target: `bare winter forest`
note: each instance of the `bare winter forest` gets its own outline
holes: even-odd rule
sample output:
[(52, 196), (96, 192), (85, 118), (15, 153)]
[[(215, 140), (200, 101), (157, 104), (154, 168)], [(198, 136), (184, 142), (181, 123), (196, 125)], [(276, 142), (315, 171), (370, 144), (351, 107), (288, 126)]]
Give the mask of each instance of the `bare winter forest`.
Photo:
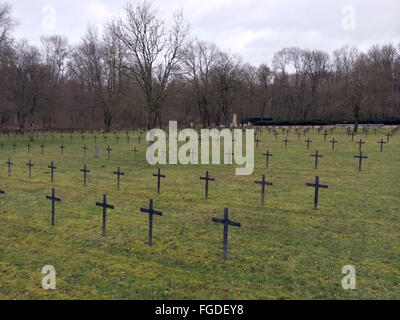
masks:
[(400, 44), (377, 45), (362, 53), (353, 47), (344, 47), (332, 52), (295, 48), (285, 48), (275, 54), (272, 63), (255, 66), (249, 64), (233, 53), (222, 51), (215, 45), (193, 37), (184, 16), (179, 12), (167, 19), (163, 18), (154, 6), (149, 1), (138, 4), (126, 4), (124, 17), (110, 20), (101, 31), (91, 27), (82, 33), (82, 41), (72, 46), (64, 35), (42, 37), (40, 47), (33, 46), (24, 40), (14, 38), (16, 22), (12, 15), (12, 8), (8, 3), (0, 4), (0, 130), (61, 129), (103, 129), (108, 131), (114, 128), (155, 127), (164, 125), (170, 120), (177, 120), (181, 125), (193, 122), (200, 125), (226, 124), (235, 112), (241, 122), (250, 117), (269, 118), (279, 121), (353, 121), (357, 123), (371, 118), (379, 121), (400, 119)]

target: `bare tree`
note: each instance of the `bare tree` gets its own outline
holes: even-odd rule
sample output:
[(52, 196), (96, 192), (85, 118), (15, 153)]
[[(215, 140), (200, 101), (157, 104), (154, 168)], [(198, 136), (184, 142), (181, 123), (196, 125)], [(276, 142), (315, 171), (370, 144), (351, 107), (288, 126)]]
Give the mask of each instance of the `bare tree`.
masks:
[[(212, 74), (212, 78), (214, 91), (214, 98), (219, 109), (219, 111), (216, 115), (216, 122), (220, 123), (222, 120), (225, 125), (229, 122), (230, 113), (233, 103), (233, 93), (238, 84), (238, 79), (241, 68), (241, 60), (238, 56), (223, 52), (219, 52)], [(220, 114), (222, 114), (223, 119), (221, 119)]]
[(126, 19), (118, 19), (113, 21), (110, 25), (115, 35), (125, 45), (127, 52), (124, 66), (130, 77), (139, 84), (146, 98), (146, 107), (148, 114), (148, 128), (156, 127), (157, 122), (161, 125), (161, 108), (167, 94), (167, 86), (175, 74), (179, 72), (180, 68), (179, 64), (183, 59), (185, 55), (185, 47), (189, 29), (188, 25), (184, 21), (182, 13), (175, 13), (173, 23), (171, 27), (167, 27), (165, 21), (159, 18), (159, 12), (152, 6), (150, 2), (144, 1), (136, 6), (128, 2), (125, 7)]
[[(257, 71), (257, 75), (258, 85), (260, 89), (260, 93), (259, 97), (260, 103), (259, 102), (260, 110), (260, 114), (261, 118), (264, 118), (267, 112), (267, 106), (271, 107), (271, 83), (273, 78), (273, 74), (271, 70), (266, 64), (263, 64), (258, 67)], [(270, 113), (271, 115), (271, 111), (270, 109)]]
[(185, 74), (192, 85), (195, 93), (198, 108), (201, 119), (204, 126), (210, 126), (210, 115), (212, 106), (211, 97), (211, 72), (215, 66), (215, 62), (219, 50), (214, 44), (195, 39), (188, 47), (185, 58)]

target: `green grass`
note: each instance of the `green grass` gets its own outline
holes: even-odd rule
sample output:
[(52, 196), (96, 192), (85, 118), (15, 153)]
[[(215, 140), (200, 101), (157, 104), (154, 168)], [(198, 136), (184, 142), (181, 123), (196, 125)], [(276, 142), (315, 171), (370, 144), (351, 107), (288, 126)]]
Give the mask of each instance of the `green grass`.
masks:
[[(335, 153), (315, 130), (308, 135), (314, 142), (308, 152), (303, 136), (299, 142), (292, 129), (288, 151), (284, 149), (282, 133), (277, 140), (265, 130), (256, 157), (256, 167), (252, 176), (234, 176), (234, 166), (216, 166), (160, 166), (167, 178), (162, 181), (161, 196), (156, 196), (156, 179), (151, 175), (158, 170), (145, 161), (146, 142), (128, 145), (122, 132), (118, 146), (112, 133), (106, 146), (99, 138), (100, 159), (93, 158), (94, 140), (87, 134), (86, 143), (89, 148), (87, 158), (83, 159), (82, 140), (77, 134), (71, 142), (68, 134), (64, 140), (66, 148), (62, 157), (58, 147), (61, 143), (60, 135), (37, 138), (32, 144), (31, 155), (27, 154), (28, 137), (16, 137), (17, 153), (12, 150), (14, 138), (0, 137), (5, 149), (0, 154), (0, 188), (7, 193), (1, 196), (0, 227), (0, 299), (398, 299), (400, 295), (400, 227), (399, 213), (400, 195), (400, 137), (394, 137), (381, 154), (377, 143), (386, 131), (361, 137), (367, 142), (362, 149), (369, 158), (364, 161), (364, 172), (358, 172), (358, 161), (352, 157), (358, 154), (358, 145), (351, 142), (344, 130), (338, 130), (327, 139), (334, 137), (339, 141)], [(242, 222), (242, 228), (229, 228), (229, 262), (222, 262), (222, 225), (211, 223), (211, 217), (223, 217), (224, 206), (230, 207), (230, 219)], [(154, 217), (154, 247), (147, 247), (148, 215), (140, 212), (140, 207), (147, 207), (150, 198), (154, 198), (156, 210), (163, 210), (163, 217)], [(344, 291), (341, 286), (341, 268), (346, 265), (355, 265), (357, 273), (357, 290)], [(46, 291), (41, 288), (41, 268), (46, 265), (54, 265), (57, 273), (57, 289)], [(103, 193), (107, 193), (109, 201), (116, 209), (108, 212), (107, 237), (101, 237), (101, 208), (95, 206), (95, 201), (101, 201)], [(313, 189), (305, 186), (306, 182), (314, 182), (316, 174), (329, 189), (320, 191), (319, 211), (313, 210)], [(266, 206), (260, 206), (260, 186), (253, 183), (264, 175), (275, 184), (267, 189)], [(51, 194), (52, 186), (63, 202), (56, 204), (56, 226), (51, 228), (51, 203), (44, 197)], [(210, 184), (210, 200), (204, 200), (204, 182), (199, 179), (207, 169), (216, 181)], [(58, 168), (54, 186), (51, 185), (47, 167), (53, 159)], [(121, 192), (116, 191), (116, 178), (112, 173), (119, 165), (125, 174), (121, 179)], [(85, 162), (90, 170), (87, 189), (83, 187), (81, 168)], [(314, 160), (309, 156), (317, 150), (323, 155), (318, 172), (314, 170)], [(268, 147), (274, 155), (267, 171), (263, 154)], [(28, 180), (28, 169), (25, 165), (30, 157), (34, 164), (32, 181)], [(7, 158), (14, 163), (11, 177), (7, 177)], [(106, 148), (109, 143), (113, 148), (111, 160), (107, 160)], [(138, 159), (134, 163), (132, 150), (135, 145), (139, 148)], [(44, 156), (39, 152), (42, 140), (46, 146)]]

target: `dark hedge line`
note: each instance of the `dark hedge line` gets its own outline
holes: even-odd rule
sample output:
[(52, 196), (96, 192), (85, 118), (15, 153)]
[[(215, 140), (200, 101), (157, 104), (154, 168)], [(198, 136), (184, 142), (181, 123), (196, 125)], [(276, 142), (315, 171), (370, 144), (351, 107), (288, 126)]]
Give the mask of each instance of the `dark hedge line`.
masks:
[[(284, 121), (273, 120), (269, 121), (256, 121), (252, 122), (252, 120), (244, 123), (251, 123), (255, 126), (324, 126), (342, 124), (354, 124), (354, 121), (342, 120), (344, 121), (329, 121), (325, 120), (305, 121)], [(373, 125), (373, 124), (396, 125), (400, 125), (400, 119), (366, 119), (361, 121), (360, 120), (360, 124), (367, 124)]]

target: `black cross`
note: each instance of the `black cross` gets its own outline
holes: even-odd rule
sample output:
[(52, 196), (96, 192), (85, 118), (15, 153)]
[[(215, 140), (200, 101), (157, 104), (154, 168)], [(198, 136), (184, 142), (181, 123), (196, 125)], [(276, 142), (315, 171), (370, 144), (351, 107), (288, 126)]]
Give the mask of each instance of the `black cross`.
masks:
[(377, 143), (381, 145), (380, 150), (380, 152), (383, 152), (383, 145), (387, 143), (388, 142), (384, 142), (384, 141), (382, 138), (380, 142)]
[(17, 144), (13, 143), (13, 151), (15, 154), (16, 150), (16, 145)]
[(319, 176), (316, 176), (315, 184), (307, 183), (306, 186), (310, 187), (314, 187), (315, 189), (314, 206), (315, 210), (318, 210), (318, 204), (319, 190), (320, 188), (327, 189), (328, 187), (327, 185), (323, 185), (319, 184)]
[(10, 160), (9, 158), (7, 162), (6, 162), (8, 166), (8, 175), (10, 178), (11, 174), (11, 165), (13, 164)]
[(47, 199), (52, 201), (52, 226), (55, 226), (55, 202), (61, 202), (61, 199), (55, 197), (55, 190), (53, 187), (52, 192), (52, 196), (46, 196), (46, 200)]
[(314, 142), (309, 139), (311, 138), (309, 138), (305, 141), (307, 144), (307, 150), (309, 150), (310, 144), (310, 143)]
[(315, 157), (315, 168), (317, 171), (318, 167), (318, 160), (319, 158), (323, 158), (323, 156), (318, 154), (318, 152), (317, 150), (315, 155), (311, 155), (311, 157)]
[(354, 136), (357, 134), (354, 132), (353, 131), (351, 135), (352, 137), (352, 142), (354, 142)]
[(269, 158), (273, 156), (273, 153), (272, 155), (268, 149), (266, 154), (264, 154), (262, 155), (266, 157), (266, 167), (268, 170), (269, 166)]
[(359, 160), (359, 171), (362, 171), (362, 160), (364, 159), (368, 159), (368, 157), (367, 156), (363, 156), (363, 154), (360, 150), (360, 155), (358, 156), (354, 156), (354, 158), (358, 158)]
[(28, 150), (28, 154), (30, 154), (31, 144), (28, 144), (27, 146)]
[(215, 179), (214, 178), (210, 178), (209, 176), (209, 172), (207, 170), (206, 175), (206, 177), (200, 177), (201, 180), (205, 180), (206, 181), (205, 188), (205, 199), (208, 199), (209, 181), (215, 181)]
[(256, 184), (260, 184), (262, 186), (261, 193), (261, 204), (264, 205), (265, 203), (265, 187), (267, 186), (271, 186), (274, 184), (271, 182), (266, 182), (266, 177), (264, 174), (262, 177), (262, 181), (255, 181)]
[(134, 159), (136, 162), (136, 155), (139, 150), (135, 147), (132, 151), (134, 152)]
[(161, 175), (160, 170), (159, 168), (158, 170), (158, 174), (153, 174), (154, 177), (158, 177), (158, 181), (157, 190), (158, 194), (160, 194), (160, 182), (161, 180), (159, 179), (163, 178), (167, 178), (166, 177), (165, 175)]
[(40, 147), (41, 147), (41, 154), (45, 153), (44, 152), (44, 147), (45, 147), (42, 143)]
[(88, 149), (85, 144), (82, 148), (82, 149), (84, 153), (84, 157), (86, 157), (86, 152)]
[(66, 146), (62, 145), (59, 147), (61, 150), (61, 154), (62, 156), (65, 148), (65, 147)]
[(124, 173), (120, 171), (120, 167), (118, 167), (118, 170), (113, 172), (114, 175), (117, 175), (117, 188), (119, 192), (120, 189), (120, 176), (123, 176), (124, 174)]
[(54, 165), (53, 161), (52, 161), (50, 166), (47, 167), (50, 169), (51, 169), (51, 181), (53, 184), (54, 180), (54, 169), (56, 169), (56, 167)]
[(361, 138), (359, 142), (356, 143), (359, 144), (359, 150), (361, 153), (362, 149), (362, 145), (366, 143), (362, 141), (362, 140)]
[(274, 130), (275, 141), (277, 141), (277, 140), (279, 133), (275, 131)]
[[(0, 195), (3, 194), (7, 193), (6, 192), (2, 190), (0, 190)], [(0, 209), (1, 207), (1, 202), (0, 204)]]
[(290, 142), (292, 142), (287, 139), (286, 139), (282, 141), (285, 143), (285, 149), (287, 150), (288, 143)]
[(259, 140), (257, 136), (255, 140), (256, 144), (258, 150), (259, 144), (259, 142), (261, 142), (260, 138)]
[(327, 130), (325, 130), (323, 134), (324, 136), (324, 140), (326, 143), (326, 139), (328, 135), (329, 135)]
[(164, 214), (160, 211), (158, 211), (154, 210), (153, 203), (153, 199), (150, 199), (149, 205), (149, 209), (143, 208), (140, 209), (141, 212), (150, 214), (149, 215), (149, 231), (148, 242), (148, 246), (152, 246), (153, 244), (153, 216), (156, 215), (161, 216)]
[(104, 238), (106, 235), (106, 221), (107, 209), (114, 209), (114, 206), (109, 204), (107, 204), (107, 197), (104, 193), (103, 198), (103, 203), (96, 202), (96, 206), (102, 207), (103, 209), (103, 222), (102, 226), (103, 232), (102, 234)]
[(223, 238), (223, 260), (226, 261), (228, 260), (228, 232), (229, 226), (240, 227), (241, 227), (241, 223), (229, 220), (229, 208), (224, 208), (224, 219), (217, 218), (213, 217), (212, 222), (216, 223), (220, 223), (224, 225)]
[(224, 155), (227, 155), (228, 157), (228, 163), (230, 167), (233, 163), (234, 153), (235, 152), (231, 152), (229, 149), (229, 152)]
[(106, 150), (108, 154), (108, 159), (110, 159), (110, 153), (112, 150), (109, 145), (108, 148)]
[(337, 139), (336, 141), (334, 137), (332, 141), (329, 142), (332, 144), (332, 149), (334, 152), (335, 148), (335, 144), (338, 143)]
[(391, 133), (389, 133), (385, 136), (387, 137), (387, 143), (391, 142), (390, 141)]
[(29, 179), (31, 179), (31, 170), (34, 165), (31, 161), (31, 158), (28, 163), (25, 165), (29, 167)]
[(85, 163), (84, 168), (85, 169), (80, 169), (81, 173), (82, 171), (84, 175), (84, 187), (88, 186), (87, 185), (87, 173), (90, 173), (90, 170), (87, 170), (87, 167)]

